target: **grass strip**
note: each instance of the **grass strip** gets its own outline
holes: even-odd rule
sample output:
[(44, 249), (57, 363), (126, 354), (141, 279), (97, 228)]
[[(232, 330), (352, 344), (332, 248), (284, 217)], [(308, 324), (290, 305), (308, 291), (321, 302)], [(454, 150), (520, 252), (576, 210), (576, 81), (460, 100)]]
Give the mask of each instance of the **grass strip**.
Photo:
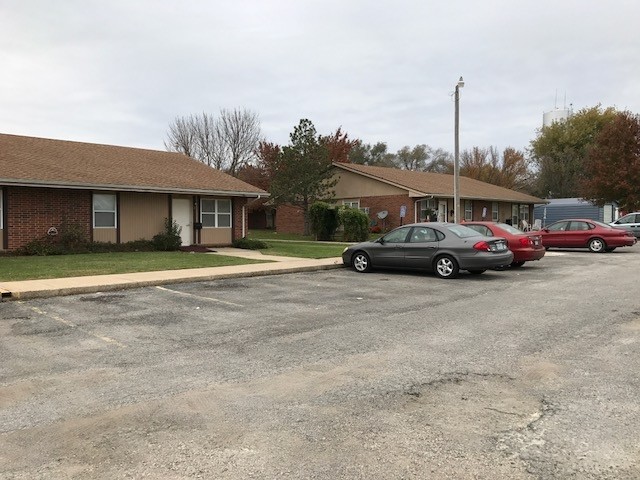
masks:
[(25, 280), (126, 273), (211, 267), (264, 263), (264, 261), (212, 254), (177, 252), (119, 252), (115, 253), (102, 253), (50, 256), (10, 256), (0, 257), (0, 281), (16, 281)]

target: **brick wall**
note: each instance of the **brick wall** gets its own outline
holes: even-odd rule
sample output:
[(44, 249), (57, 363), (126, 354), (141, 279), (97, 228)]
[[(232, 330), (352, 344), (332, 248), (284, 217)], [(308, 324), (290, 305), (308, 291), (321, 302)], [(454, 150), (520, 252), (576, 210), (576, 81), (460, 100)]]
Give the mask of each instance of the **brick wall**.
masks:
[(304, 216), (301, 208), (290, 205), (281, 205), (277, 207), (275, 219), (275, 228), (278, 233), (292, 233), (303, 234), (304, 230)]
[[(400, 225), (400, 211), (401, 205), (406, 205), (406, 214), (401, 224), (413, 223), (415, 219), (414, 213), (415, 209), (415, 201), (406, 195), (393, 195), (390, 196), (360, 197), (360, 208), (369, 207), (369, 215), (370, 219), (375, 220), (380, 227), (384, 224), (385, 230), (389, 230)], [(277, 209), (275, 224), (276, 224), (276, 231), (280, 233), (293, 233), (302, 234), (304, 230), (304, 220), (303, 213), (301, 208), (288, 205), (280, 205)], [(383, 220), (377, 219), (377, 213), (383, 210), (388, 210), (388, 216)]]
[[(233, 217), (232, 221), (233, 225), (232, 240), (239, 239), (243, 237), (242, 233), (243, 219), (242, 212), (243, 214), (243, 206), (247, 207), (246, 206), (248, 202), (248, 198), (239, 197), (235, 197), (232, 202), (233, 206)], [(248, 218), (247, 209), (245, 208), (245, 234), (249, 232), (246, 231), (248, 228)]]
[[(414, 223), (415, 219), (415, 200), (410, 198), (406, 195), (394, 195), (390, 196), (360, 197), (360, 208), (369, 207), (369, 218), (376, 221), (379, 226), (384, 226), (386, 231), (401, 225), (400, 210), (402, 205), (406, 205), (406, 212), (405, 216), (402, 220), (402, 224)], [(377, 217), (377, 213), (384, 210), (388, 211), (388, 215), (383, 221)], [(422, 222), (422, 219), (417, 220)]]
[(49, 228), (54, 227), (60, 232), (68, 225), (80, 226), (86, 233), (87, 238), (90, 238), (92, 219), (92, 195), (90, 191), (63, 189), (33, 188), (24, 187), (7, 187), (6, 203), (4, 207), (6, 211), (6, 226), (8, 243), (5, 247), (9, 250), (15, 250), (35, 239), (46, 235)]

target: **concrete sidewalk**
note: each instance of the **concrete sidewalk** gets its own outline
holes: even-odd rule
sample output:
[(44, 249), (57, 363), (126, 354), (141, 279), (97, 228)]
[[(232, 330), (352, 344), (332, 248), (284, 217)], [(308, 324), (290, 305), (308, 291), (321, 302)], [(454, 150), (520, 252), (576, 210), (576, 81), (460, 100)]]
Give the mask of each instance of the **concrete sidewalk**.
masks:
[(117, 290), (128, 288), (221, 279), (280, 274), (341, 268), (343, 264), (340, 257), (321, 259), (311, 259), (265, 255), (255, 251), (232, 248), (216, 248), (215, 252), (205, 253), (271, 261), (271, 263), (260, 263), (245, 265), (213, 267), (176, 270), (90, 276), (8, 282), (0, 282), (0, 294), (2, 300), (19, 300), (54, 296)]

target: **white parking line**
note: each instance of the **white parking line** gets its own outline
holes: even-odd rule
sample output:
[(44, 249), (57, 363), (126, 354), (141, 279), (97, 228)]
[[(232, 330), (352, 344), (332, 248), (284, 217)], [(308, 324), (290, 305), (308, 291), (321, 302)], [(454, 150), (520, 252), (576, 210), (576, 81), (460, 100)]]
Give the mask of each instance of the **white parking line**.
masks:
[[(56, 315), (50, 315), (38, 308), (30, 306), (29, 308), (36, 313), (56, 321), (65, 325), (69, 327), (77, 330), (87, 335), (91, 336), (100, 340), (106, 343), (115, 345), (121, 348), (126, 348), (127, 346), (123, 344), (112, 338), (95, 334), (81, 327), (70, 321)], [(18, 302), (22, 304), (24, 302)]]
[(178, 291), (159, 286), (156, 286), (157, 289), (176, 294), (195, 298), (214, 302), (237, 307), (244, 307), (244, 305), (238, 304), (217, 299), (208, 297), (201, 296), (185, 292)]

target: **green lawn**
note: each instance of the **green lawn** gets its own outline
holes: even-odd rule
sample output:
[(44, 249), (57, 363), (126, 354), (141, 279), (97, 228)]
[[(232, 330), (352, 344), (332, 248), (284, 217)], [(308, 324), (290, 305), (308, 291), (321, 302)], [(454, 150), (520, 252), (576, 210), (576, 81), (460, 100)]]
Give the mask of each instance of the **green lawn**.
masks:
[(65, 277), (167, 270), (235, 265), (264, 262), (241, 258), (197, 253), (175, 252), (128, 252), (124, 253), (103, 253), (49, 256), (12, 256), (0, 257), (0, 281), (15, 281), (31, 279), (60, 278)]
[(311, 258), (315, 259), (337, 257), (341, 256), (343, 250), (349, 244), (343, 243), (326, 243), (316, 242), (294, 241), (277, 241), (263, 240), (270, 248), (260, 250), (262, 254), (269, 255), (290, 256), (294, 257)]

